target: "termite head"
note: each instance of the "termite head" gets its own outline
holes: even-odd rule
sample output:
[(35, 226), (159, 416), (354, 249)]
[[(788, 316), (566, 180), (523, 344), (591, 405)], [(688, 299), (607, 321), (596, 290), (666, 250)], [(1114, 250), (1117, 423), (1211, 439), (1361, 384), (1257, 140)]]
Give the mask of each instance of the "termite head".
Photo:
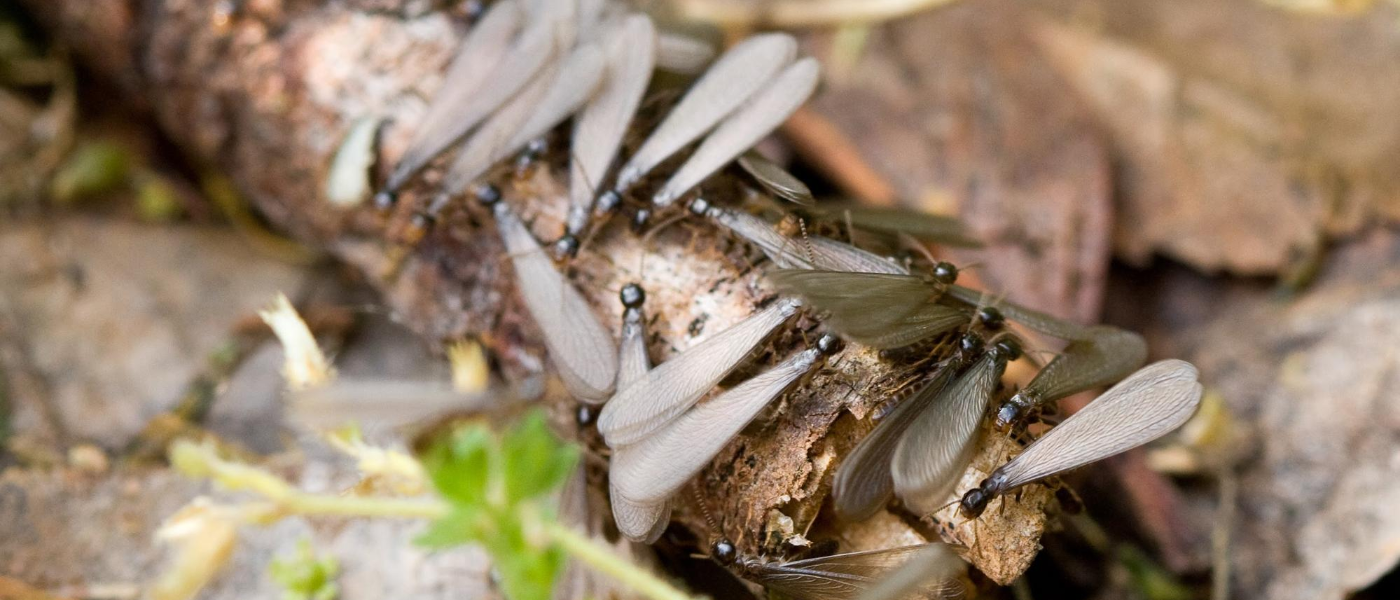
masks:
[(398, 199), (396, 193), (387, 189), (379, 190), (374, 196), (373, 204), (376, 209), (382, 211), (387, 211), (395, 206)]
[(486, 9), (485, 1), (480, 0), (467, 0), (461, 4), (465, 15), (469, 23), (475, 24), (483, 15)]
[(595, 215), (602, 216), (614, 214), (620, 207), (622, 203), (622, 198), (619, 192), (615, 190), (608, 190), (599, 195), (595, 200), (594, 211)]
[(645, 230), (650, 221), (651, 214), (651, 210), (646, 208), (639, 208), (633, 218), (631, 223), (633, 231), (639, 233)]
[(570, 234), (566, 234), (554, 242), (553, 247), (553, 254), (557, 260), (564, 260), (577, 256), (580, 246), (578, 238)]
[(1009, 399), (999, 407), (994, 418), (993, 427), (1000, 432), (1008, 431), (1015, 425), (1023, 420), (1029, 408), (1037, 403), (1035, 399), (1028, 395), (1027, 391), (1023, 389)]
[(984, 329), (993, 331), (1001, 329), (1005, 324), (1005, 317), (996, 307), (987, 306), (978, 309), (977, 314), (977, 319)]
[(699, 216), (703, 216), (707, 213), (711, 206), (709, 202), (702, 197), (697, 196), (689, 204), (689, 209), (692, 214)]
[(970, 490), (963, 496), (959, 503), (959, 513), (965, 519), (970, 520), (977, 519), (985, 510), (987, 504), (993, 497), (984, 490), (987, 483), (985, 479), (979, 487)]
[(724, 566), (728, 566), (732, 565), (736, 562), (738, 555), (737, 549), (732, 542), (726, 539), (720, 539), (712, 545), (710, 554), (715, 561)]
[(475, 188), (474, 193), (475, 198), (481, 205), (489, 208), (494, 206), (501, 200), (502, 196), (500, 189), (494, 185), (490, 184), (483, 184)]
[(971, 357), (980, 352), (983, 348), (985, 342), (981, 336), (972, 332), (968, 332), (959, 338), (958, 343), (959, 350), (964, 356)]
[(1015, 338), (1009, 337), (1003, 337), (995, 342), (991, 351), (997, 354), (999, 359), (1003, 359), (1008, 362), (1013, 361), (1021, 357), (1023, 352), (1019, 342)]
[(816, 346), (819, 352), (825, 356), (832, 356), (841, 350), (844, 346), (843, 341), (838, 337), (829, 334), (825, 334), (817, 341)]
[(629, 309), (641, 307), (645, 300), (645, 293), (642, 287), (635, 283), (629, 283), (622, 288), (619, 294), (620, 300), (624, 307)]
[(593, 425), (596, 422), (599, 412), (595, 406), (583, 403), (579, 403), (576, 413), (576, 422), (580, 428), (586, 428)]
[(934, 265), (932, 273), (932, 279), (936, 282), (945, 285), (950, 285), (956, 282), (958, 275), (958, 269), (952, 264), (945, 261), (939, 261)]

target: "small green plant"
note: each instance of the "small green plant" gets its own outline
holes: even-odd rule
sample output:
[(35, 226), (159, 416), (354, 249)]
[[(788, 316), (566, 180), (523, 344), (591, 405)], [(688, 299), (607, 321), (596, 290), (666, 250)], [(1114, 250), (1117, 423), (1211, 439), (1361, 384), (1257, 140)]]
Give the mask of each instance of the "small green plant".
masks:
[(296, 553), (289, 557), (275, 558), (269, 567), (269, 573), (273, 580), (283, 587), (283, 600), (332, 600), (338, 596), (339, 592), (335, 579), (339, 572), (339, 563), (332, 557), (321, 558), (316, 556), (309, 540), (302, 540)]
[[(432, 521), (417, 543), (429, 548), (440, 549), (478, 543), (490, 553), (505, 596), (513, 600), (547, 600), (566, 559), (574, 559), (654, 600), (686, 600), (690, 597), (659, 578), (621, 558), (606, 545), (558, 521), (554, 511), (556, 491), (575, 467), (578, 451), (552, 434), (542, 413), (536, 410), (502, 433), (482, 421), (459, 426), (430, 447), (420, 460), (436, 494), (412, 497), (317, 494), (303, 492), (281, 478), (261, 468), (220, 457), (212, 445), (178, 441), (170, 449), (171, 464), (189, 476), (208, 477), (228, 489), (251, 491), (265, 499), (236, 506), (203, 506), (200, 514), (218, 514), (218, 522), (265, 525), (290, 515), (329, 515), (386, 518), (426, 518)], [(297, 598), (328, 600), (323, 591), (335, 574), (333, 565), (315, 564), (314, 557), (286, 566), (276, 578)], [(169, 573), (165, 578), (181, 582), (180, 593), (165, 598), (189, 598), (197, 588), (178, 573)], [(202, 582), (213, 573), (199, 573)]]

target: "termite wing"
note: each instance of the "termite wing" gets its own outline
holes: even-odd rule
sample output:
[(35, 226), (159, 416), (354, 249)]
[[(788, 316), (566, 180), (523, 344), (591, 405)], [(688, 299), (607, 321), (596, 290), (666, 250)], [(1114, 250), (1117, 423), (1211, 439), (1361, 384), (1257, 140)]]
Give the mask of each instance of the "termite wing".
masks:
[(745, 578), (762, 585), (768, 590), (796, 600), (852, 600), (868, 598), (898, 598), (903, 596), (872, 596), (871, 592), (880, 587), (885, 578), (913, 560), (923, 573), (921, 579), (910, 587), (922, 598), (938, 600), (964, 597), (967, 588), (956, 578), (964, 568), (961, 561), (951, 549), (940, 543), (921, 544), (869, 551), (846, 553), (787, 562), (771, 561), (760, 558), (740, 556), (732, 543), (722, 539), (711, 548), (711, 556), (721, 565), (732, 568)]
[(815, 201), (809, 187), (794, 175), (755, 150), (750, 150), (739, 157), (737, 161), (741, 168), (766, 189), (778, 197), (794, 203), (806, 206), (814, 205)]
[(891, 474), (896, 494), (914, 511), (927, 512), (939, 506), (951, 492), (968, 465), (976, 446), (983, 416), (1008, 362), (1019, 357), (1020, 347), (1011, 336), (1003, 336), (991, 346), (982, 358), (949, 386), (925, 409), (921, 411), (909, 429), (896, 445), (891, 462)]
[(434, 99), (423, 122), (405, 154), (395, 166), (375, 201), (381, 206), (392, 205), (396, 191), (439, 154), (464, 137), (492, 113), (523, 89), (557, 52), (555, 45), (559, 40), (558, 24), (548, 19), (532, 23), (517, 38), (516, 33), (529, 16), (515, 1), (497, 2), (469, 35), (449, 69), (441, 90)]
[(1055, 401), (1075, 393), (1114, 383), (1143, 365), (1147, 357), (1146, 341), (1136, 333), (1108, 326), (1093, 326), (1088, 328), (1090, 339), (1072, 341), (1062, 352), (1043, 367), (1026, 387), (1020, 390), (999, 408), (993, 425), (999, 430), (1005, 431), (1023, 419), (1030, 409)]
[(659, 207), (667, 206), (754, 145), (780, 125), (808, 99), (815, 90), (819, 79), (820, 65), (816, 58), (807, 57), (796, 61), (786, 67), (770, 82), (720, 123), (705, 139), (690, 157), (653, 196), (653, 204)]
[(825, 237), (813, 236), (796, 239), (780, 233), (768, 222), (758, 217), (739, 210), (713, 205), (703, 198), (697, 198), (690, 203), (691, 212), (705, 217), (757, 247), (780, 268), (795, 269), (815, 269), (835, 271), (899, 274), (908, 274), (908, 270), (898, 263), (854, 246)]
[(601, 412), (597, 426), (608, 445), (615, 448), (637, 443), (681, 415), (739, 365), (769, 335), (796, 313), (801, 303), (795, 299), (781, 299), (766, 309), (680, 353), (653, 369), (642, 379), (618, 391)]
[[(628, 284), (620, 291), (620, 299), (624, 307), (623, 326), (619, 350), (618, 388), (624, 388), (645, 377), (651, 367), (646, 345), (645, 316), (642, 307), (645, 301), (644, 289), (635, 284)], [(670, 499), (657, 502), (635, 502), (620, 494), (615, 480), (610, 475), (609, 492), (613, 515), (619, 532), (630, 540), (649, 544), (656, 541), (669, 523), (671, 511)]]
[(565, 234), (573, 238), (575, 245), (587, 226), (596, 193), (618, 152), (627, 128), (636, 112), (653, 70), (657, 42), (655, 29), (649, 17), (639, 14), (627, 16), (616, 25), (603, 43), (606, 60), (606, 75), (601, 87), (582, 109), (575, 121), (571, 143), (570, 185), (570, 207), (565, 226)]
[(772, 80), (773, 76), (794, 59), (797, 48), (796, 40), (788, 34), (772, 33), (752, 36), (724, 53), (696, 82), (657, 128), (652, 132), (619, 172), (615, 188), (619, 192), (625, 191), (659, 164), (712, 129), (723, 119)]
[(545, 344), (567, 389), (579, 400), (596, 403), (605, 400), (614, 388), (614, 381), (618, 370), (617, 353), (611, 333), (601, 325), (587, 301), (559, 271), (527, 228), (500, 198), (498, 192), (483, 197), (495, 214), (499, 234), (514, 267), (517, 286), (528, 310), (543, 334)]
[(934, 373), (909, 397), (895, 407), (844, 457), (835, 474), (832, 487), (833, 506), (839, 519), (849, 522), (860, 521), (870, 517), (884, 507), (893, 496), (894, 485), (891, 473), (891, 463), (895, 447), (915, 420), (935, 399), (939, 398), (949, 382), (982, 353), (984, 344), (979, 334), (969, 332), (959, 340), (958, 349), (936, 367)]
[(610, 473), (619, 495), (636, 502), (655, 503), (669, 499), (705, 466), (765, 407), (827, 356), (839, 351), (840, 341), (831, 336), (823, 336), (816, 345), (692, 408), (664, 427), (636, 443), (615, 449), (612, 459)]
[(1155, 440), (1185, 423), (1196, 411), (1202, 395), (1197, 369), (1185, 361), (1170, 359), (1154, 363), (1137, 371), (1036, 440), (1017, 456), (997, 469), (976, 488), (968, 491), (960, 501), (960, 514), (969, 519), (979, 517), (991, 500), (1013, 489), (1101, 460)]
[[(1001, 300), (995, 304), (1005, 317), (1040, 333), (1066, 340), (1091, 340), (1095, 334), (1089, 327), (1066, 321), (1009, 301)], [(945, 295), (962, 303), (974, 306), (979, 306), (987, 295), (983, 292), (954, 284), (947, 287)]]
[(444, 193), (454, 196), (461, 193), (494, 164), (550, 129), (583, 103), (596, 87), (603, 71), (603, 55), (597, 44), (586, 44), (574, 48), (563, 61), (553, 61), (538, 73), (535, 78), (513, 99), (492, 115), (462, 147), (449, 169), (443, 183)]
[(673, 73), (688, 74), (698, 74), (715, 59), (716, 52), (714, 46), (703, 40), (679, 32), (662, 30), (658, 33), (657, 40), (656, 67)]
[(935, 302), (956, 276), (956, 269), (946, 263), (939, 263), (931, 277), (904, 274), (793, 269), (778, 269), (768, 276), (780, 292), (801, 298), (812, 308), (821, 312), (825, 325), (852, 341), (881, 349), (903, 347), (950, 330), (970, 321), (971, 312), (964, 306), (952, 306)]
[(833, 206), (811, 207), (803, 210), (831, 221), (846, 224), (855, 229), (865, 232), (889, 237), (906, 235), (922, 241), (951, 246), (979, 248), (983, 244), (974, 237), (965, 224), (955, 218), (931, 214), (921, 211), (897, 208), (875, 207), (850, 204), (838, 204)]
[(962, 598), (968, 595), (968, 588), (958, 577), (965, 569), (964, 564), (950, 546), (940, 543), (929, 543), (907, 559), (898, 567), (880, 577), (879, 583), (860, 595), (855, 600), (895, 600), (913, 597), (920, 598), (944, 598), (949, 599)]

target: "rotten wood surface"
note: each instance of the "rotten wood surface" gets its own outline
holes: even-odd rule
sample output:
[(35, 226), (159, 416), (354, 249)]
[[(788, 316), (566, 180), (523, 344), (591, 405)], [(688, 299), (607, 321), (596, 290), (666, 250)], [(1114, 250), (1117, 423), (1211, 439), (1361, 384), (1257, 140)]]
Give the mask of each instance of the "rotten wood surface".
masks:
[[(488, 342), (508, 378), (535, 376), (547, 362), (539, 335), (514, 290), (491, 221), (473, 206), (453, 206), (424, 241), (405, 252), (396, 240), (416, 200), (436, 178), (429, 172), (422, 187), (406, 192), (397, 212), (386, 219), (366, 208), (336, 210), (319, 198), (328, 160), (352, 122), (369, 114), (390, 118), (380, 149), (385, 160), (398, 156), (440, 79), (441, 69), (464, 28), (460, 18), (447, 12), (411, 12), (416, 3), (255, 1), (243, 3), (183, 0), (110, 2), (95, 8), (84, 0), (34, 1), (29, 3), (95, 70), (118, 82), (134, 102), (148, 106), (170, 136), (196, 160), (227, 173), (276, 226), (360, 269), (400, 319), (431, 342), (480, 335)], [(680, 517), (703, 540), (721, 533), (737, 540), (746, 551), (773, 550), (768, 529), (773, 510), (793, 518), (800, 533), (818, 514), (838, 459), (870, 424), (865, 417), (891, 383), (891, 368), (866, 350), (850, 348), (725, 450), (703, 477), (704, 500), (718, 515), (721, 532), (713, 532), (689, 510)], [(570, 265), (573, 278), (606, 323), (619, 323), (618, 288), (637, 280), (649, 291), (648, 312), (655, 316), (652, 358), (658, 362), (743, 318), (770, 295), (743, 248), (707, 224), (688, 222), (664, 230), (649, 245), (614, 222)], [(1008, 583), (1024, 571), (1038, 549), (1048, 492), (1036, 487), (980, 525), (968, 558), (995, 582)], [(542, 240), (558, 233), (564, 198), (559, 160), (529, 178), (506, 181), (507, 198), (530, 220)], [(865, 539), (875, 547), (937, 528), (895, 518), (888, 534)], [(1006, 440), (993, 436), (966, 481), (974, 481), (1011, 448)], [(791, 330), (771, 345), (776, 354), (801, 344), (802, 334)]]

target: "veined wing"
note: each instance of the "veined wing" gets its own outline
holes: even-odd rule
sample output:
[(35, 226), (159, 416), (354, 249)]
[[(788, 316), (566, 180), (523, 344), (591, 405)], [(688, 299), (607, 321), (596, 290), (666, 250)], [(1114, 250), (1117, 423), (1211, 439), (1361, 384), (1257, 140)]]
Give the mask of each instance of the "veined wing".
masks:
[(400, 187), (415, 173), (439, 154), (462, 137), (484, 117), (485, 113), (473, 119), (470, 112), (463, 114), (463, 109), (472, 106), (471, 98), (481, 90), (495, 66), (500, 63), (511, 47), (510, 43), (518, 31), (524, 16), (514, 0), (503, 0), (492, 5), (479, 23), (469, 32), (444, 76), (443, 84), (428, 107), (427, 112), (406, 151), (389, 176), (386, 187), (392, 191)]
[(895, 447), (913, 422), (939, 395), (957, 372), (956, 365), (945, 364), (914, 394), (894, 408), (843, 460), (836, 472), (833, 484), (834, 508), (841, 519), (848, 521), (860, 521), (871, 516), (884, 507), (893, 493), (893, 480), (891, 474), (891, 464)]
[(820, 64), (816, 59), (809, 57), (794, 62), (777, 75), (770, 83), (727, 117), (710, 133), (684, 164), (653, 197), (653, 203), (658, 206), (667, 206), (751, 147), (778, 127), (809, 98), (816, 88), (820, 73)]
[(530, 141), (543, 135), (563, 121), (585, 104), (598, 88), (605, 70), (605, 58), (602, 48), (596, 44), (589, 43), (576, 46), (566, 59), (550, 88), (533, 112), (510, 141), (493, 156), (493, 163), (524, 147)]
[(650, 371), (645, 378), (619, 391), (605, 406), (598, 421), (598, 429), (609, 445), (615, 448), (636, 443), (672, 420), (690, 407), (742, 362), (761, 342), (796, 312), (801, 302), (791, 299), (785, 299), (675, 356)]
[(771, 33), (753, 36), (733, 47), (717, 60), (691, 88), (621, 170), (615, 187), (620, 190), (628, 188), (657, 165), (713, 128), (725, 117), (772, 80), (773, 75), (794, 59), (798, 45), (793, 37), (784, 33)]
[(943, 501), (967, 467), (988, 402), (996, 387), (1004, 362), (994, 353), (989, 352), (934, 400), (932, 404), (917, 417), (907, 433), (896, 446), (891, 465), (891, 471), (896, 493), (908, 505), (916, 510), (926, 510)]
[(1147, 443), (1177, 428), (1189, 419), (1199, 404), (1202, 392), (1197, 369), (1185, 361), (1170, 359), (1154, 363), (1137, 371), (1035, 441), (1019, 455), (997, 470), (1004, 479), (1004, 489), (1010, 489), (1088, 464)]
[(638, 14), (628, 16), (610, 33), (605, 50), (607, 61), (607, 74), (600, 90), (585, 106), (577, 118), (573, 131), (570, 177), (571, 206), (566, 230), (575, 235), (581, 233), (586, 225), (594, 198), (618, 152), (624, 135), (637, 110), (653, 70), (656, 45), (656, 33), (650, 17)]
[(617, 351), (610, 332), (600, 324), (590, 305), (556, 268), (530, 232), (509, 209), (503, 201), (496, 204), (497, 227), (515, 270), (517, 284), (527, 308), (543, 333), (545, 343), (565, 385), (573, 395), (582, 400), (598, 402), (612, 392), (618, 368)]
[(818, 362), (821, 353), (813, 347), (798, 354), (771, 369), (753, 377), (712, 399), (701, 403), (677, 418), (665, 427), (635, 444), (618, 449), (613, 455), (610, 474), (620, 495), (637, 502), (654, 503), (668, 499), (714, 458), (716, 454), (766, 406)]

